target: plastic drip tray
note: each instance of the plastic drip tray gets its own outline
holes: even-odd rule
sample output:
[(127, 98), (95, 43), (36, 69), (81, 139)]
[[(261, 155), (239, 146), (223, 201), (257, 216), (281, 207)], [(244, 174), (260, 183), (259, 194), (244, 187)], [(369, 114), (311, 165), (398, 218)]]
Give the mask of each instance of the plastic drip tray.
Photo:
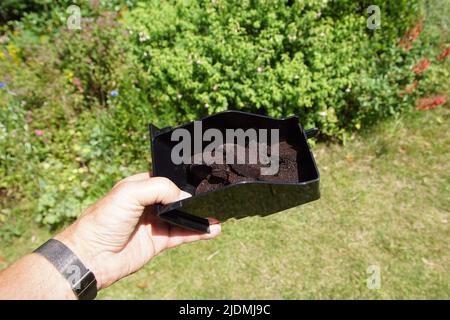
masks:
[[(320, 198), (319, 183), (320, 175), (306, 139), (317, 135), (318, 129), (303, 130), (297, 116), (279, 119), (238, 111), (226, 111), (202, 118), (196, 127), (193, 122), (175, 128), (169, 127), (160, 129), (150, 124), (152, 164), (152, 175), (166, 177), (173, 181), (179, 188), (192, 194), (192, 197), (166, 205), (156, 205), (156, 214), (164, 221), (184, 228), (201, 232), (209, 232), (209, 224), (206, 217), (214, 217), (223, 222), (230, 218), (240, 218), (257, 215), (264, 216), (303, 204)], [(209, 129), (218, 129), (225, 138), (227, 129), (241, 129), (245, 131), (249, 129), (267, 129), (270, 141), (270, 129), (278, 129), (280, 145), (280, 172), (274, 176), (257, 175), (255, 165), (247, 164), (220, 166), (196, 164), (203, 167), (199, 174), (195, 174), (195, 164), (174, 164), (171, 157), (172, 150), (180, 141), (172, 141), (172, 132), (177, 129), (186, 129), (192, 138), (191, 153), (193, 157), (199, 150), (199, 146), (194, 147), (194, 138)], [(212, 142), (204, 140), (200, 146), (201, 151)], [(201, 122), (201, 133), (198, 128)], [(292, 153), (293, 148), (296, 152)]]

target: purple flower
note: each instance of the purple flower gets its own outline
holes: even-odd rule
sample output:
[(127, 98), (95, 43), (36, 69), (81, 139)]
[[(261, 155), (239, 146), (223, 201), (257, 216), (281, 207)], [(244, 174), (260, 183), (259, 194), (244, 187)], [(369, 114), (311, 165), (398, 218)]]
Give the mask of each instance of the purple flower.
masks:
[(112, 90), (110, 94), (112, 97), (115, 97), (119, 95), (119, 91), (117, 90)]
[(0, 82), (0, 89), (2, 89), (6, 87), (6, 84), (4, 82)]

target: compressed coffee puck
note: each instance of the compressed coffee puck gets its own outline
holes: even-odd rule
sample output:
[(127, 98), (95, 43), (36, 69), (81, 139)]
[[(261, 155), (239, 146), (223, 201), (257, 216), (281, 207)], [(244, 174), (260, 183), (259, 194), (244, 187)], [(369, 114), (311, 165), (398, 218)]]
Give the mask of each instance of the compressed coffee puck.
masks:
[(199, 184), (202, 180), (207, 179), (207, 178), (210, 174), (212, 170), (209, 166), (202, 164), (190, 164), (187, 169), (189, 176), (189, 177), (194, 183), (195, 184)]
[(259, 180), (263, 181), (274, 182), (298, 182), (299, 178), (298, 171), (297, 154), (298, 156), (298, 147), (289, 143), (285, 141), (281, 141), (278, 146), (279, 148), (278, 152), (279, 158), (279, 169), (277, 173), (273, 175), (261, 175)]
[(208, 166), (204, 164), (191, 164), (189, 167), (191, 174), (198, 178), (205, 179), (211, 172), (211, 167)]
[(212, 183), (206, 179), (205, 179), (197, 186), (195, 194), (200, 194), (206, 192), (215, 190), (220, 188), (224, 186), (224, 184), (222, 183)]
[(296, 161), (291, 161), (287, 160), (289, 161), (284, 161), (280, 162), (280, 166), (278, 175), (277, 175), (280, 182), (298, 182), (299, 178), (298, 173), (298, 166)]
[(222, 179), (222, 180), (226, 180), (228, 179), (228, 175), (230, 171), (230, 170), (227, 164), (212, 164), (211, 167), (211, 176)]
[[(227, 185), (244, 181), (253, 181), (257, 180), (271, 182), (298, 182), (299, 178), (297, 158), (299, 147), (291, 144), (286, 141), (281, 141), (278, 146), (279, 150), (277, 158), (272, 151), (271, 161), (278, 161), (279, 169), (277, 173), (273, 175), (261, 175), (261, 168), (270, 166), (259, 163), (255, 164), (214, 164), (209, 165), (205, 164), (194, 164), (189, 166), (189, 175), (192, 180), (197, 185), (196, 190), (196, 194), (202, 193), (215, 190)], [(236, 155), (237, 147), (235, 144), (224, 144), (217, 150), (221, 149), (224, 155), (228, 152), (234, 151), (234, 159), (235, 163), (237, 159)], [(249, 149), (246, 146), (245, 150), (247, 159)]]
[(272, 182), (298, 182), (299, 178), (298, 171), (298, 166), (296, 161), (292, 161), (284, 159), (279, 164), (279, 168), (277, 173), (273, 175), (261, 175), (259, 179), (259, 180), (263, 181)]
[(281, 141), (279, 144), (279, 155), (280, 159), (285, 159), (293, 161), (297, 161), (297, 157), (298, 149), (297, 147), (292, 145), (285, 141)]
[(229, 183), (231, 183), (231, 184), (243, 181), (254, 181), (255, 179), (247, 177), (241, 176), (238, 174), (234, 172), (230, 172), (228, 178)]
[(260, 171), (261, 165), (257, 164), (231, 164), (230, 166), (234, 172), (235, 171), (238, 174), (245, 177), (251, 178), (258, 179), (260, 175)]

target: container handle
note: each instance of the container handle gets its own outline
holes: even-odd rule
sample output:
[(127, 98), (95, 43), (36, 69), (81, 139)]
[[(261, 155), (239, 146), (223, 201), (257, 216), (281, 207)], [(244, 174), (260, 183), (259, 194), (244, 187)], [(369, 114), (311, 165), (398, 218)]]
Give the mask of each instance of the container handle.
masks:
[(311, 128), (307, 130), (305, 130), (305, 134), (307, 138), (308, 139), (313, 138), (317, 136), (319, 132), (319, 129), (317, 128)]

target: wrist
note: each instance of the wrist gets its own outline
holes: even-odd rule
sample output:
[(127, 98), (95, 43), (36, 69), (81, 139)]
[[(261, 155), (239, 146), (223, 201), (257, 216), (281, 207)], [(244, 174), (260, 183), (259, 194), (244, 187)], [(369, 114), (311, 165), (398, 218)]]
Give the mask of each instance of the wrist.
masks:
[(90, 250), (82, 240), (77, 238), (76, 233), (68, 232), (71, 230), (66, 230), (61, 233), (55, 236), (54, 239), (60, 241), (70, 249), (80, 260), (85, 266), (88, 269), (93, 273), (96, 279), (97, 283), (97, 291), (101, 290), (103, 287), (103, 275), (101, 267), (99, 263), (98, 255)]

